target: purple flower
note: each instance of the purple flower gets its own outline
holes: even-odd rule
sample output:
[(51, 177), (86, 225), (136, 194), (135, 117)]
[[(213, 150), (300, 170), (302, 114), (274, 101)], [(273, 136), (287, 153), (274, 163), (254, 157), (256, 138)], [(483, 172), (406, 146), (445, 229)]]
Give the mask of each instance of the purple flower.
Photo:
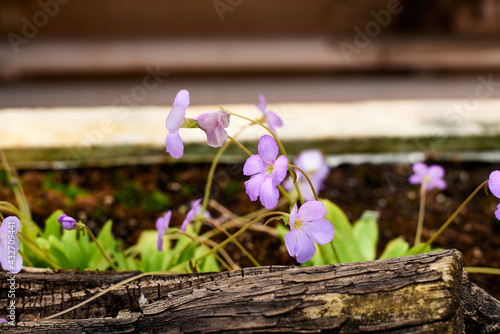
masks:
[[(489, 177), (488, 186), (491, 192), (495, 197), (500, 198), (500, 171), (496, 170), (491, 173)], [(497, 209), (495, 213), (496, 218), (500, 220), (500, 204), (498, 204)]]
[(12, 273), (16, 274), (20, 272), (22, 268), (23, 260), (19, 253), (19, 244), (18, 233), (21, 227), (21, 224), (19, 218), (14, 216), (10, 216), (5, 218), (1, 224), (0, 229), (0, 262), (3, 269)]
[(166, 233), (169, 226), (172, 212), (169, 210), (170, 211), (166, 212), (164, 216), (157, 219), (156, 224), (156, 228), (158, 231), (157, 249), (161, 252), (163, 249), (163, 237)]
[[(321, 151), (314, 149), (302, 151), (294, 160), (294, 164), (305, 172), (306, 172), (316, 192), (321, 191), (324, 187), (324, 182), (330, 173), (330, 169), (325, 160)], [(307, 201), (315, 199), (309, 184), (306, 179), (301, 173), (297, 171), (297, 183), (304, 200)], [(294, 189), (293, 181), (289, 178), (284, 184), (285, 189), (289, 190), (289, 191)]]
[(491, 192), (495, 197), (500, 198), (500, 171), (498, 170), (496, 170), (492, 172), (489, 177), (488, 186)]
[(267, 110), (267, 103), (263, 94), (260, 94), (259, 96), (260, 102), (259, 106), (258, 104), (254, 105), (264, 114), (264, 121), (268, 124), (270, 129), (275, 133), (276, 131), (276, 127), (282, 127), (283, 123), (281, 119), (275, 112)]
[(207, 136), (207, 145), (213, 147), (221, 147), (228, 138), (227, 132), (223, 129), (229, 127), (230, 113), (220, 110), (216, 112), (207, 112), (200, 115), (196, 118), (199, 127), (204, 130)]
[(422, 184), (426, 181), (426, 189), (431, 190), (437, 188), (442, 190), (446, 188), (446, 183), (443, 179), (445, 172), (442, 166), (436, 165), (428, 166), (421, 162), (417, 162), (412, 167), (415, 174), (410, 176), (409, 181), (412, 184)]
[(310, 201), (303, 204), (297, 212), (297, 205), (295, 204), (290, 214), (289, 221), (291, 231), (285, 235), (285, 245), (291, 257), (295, 257), (299, 263), (304, 263), (312, 258), (316, 251), (315, 243), (320, 244), (325, 244), (331, 242), (334, 236), (334, 228), (331, 222), (323, 218), (328, 212), (322, 203), (318, 201)]
[(276, 159), (279, 152), (278, 146), (274, 140), (270, 135), (265, 135), (260, 138), (258, 146), (258, 155), (253, 155), (248, 158), (243, 169), (243, 174), (247, 176), (252, 176), (249, 180), (245, 182), (246, 192), (252, 201), (256, 201), (259, 196), (262, 204), (266, 209), (272, 209), (277, 205), (279, 197), (279, 193), (277, 186), (286, 178), (288, 163), (288, 159), (283, 155)]
[(0, 318), (0, 324), (3, 323), (9, 322), (4, 318)]
[(184, 146), (182, 140), (179, 134), (179, 130), (185, 119), (185, 112), (190, 102), (189, 92), (186, 90), (180, 90), (176, 96), (173, 105), (174, 106), (170, 112), (166, 120), (166, 126), (169, 131), (166, 140), (166, 152), (170, 153), (172, 157), (178, 159), (183, 156)]
[(58, 218), (58, 222), (62, 225), (63, 228), (67, 230), (73, 230), (75, 227), (77, 223), (77, 221), (73, 218), (65, 214), (61, 214)]
[(200, 199), (193, 201), (191, 208), (188, 212), (181, 226), (181, 230), (185, 231), (188, 224), (195, 219), (196, 216), (203, 216), (208, 218), (211, 219), (211, 216), (207, 210), (203, 214), (202, 212), (201, 199)]

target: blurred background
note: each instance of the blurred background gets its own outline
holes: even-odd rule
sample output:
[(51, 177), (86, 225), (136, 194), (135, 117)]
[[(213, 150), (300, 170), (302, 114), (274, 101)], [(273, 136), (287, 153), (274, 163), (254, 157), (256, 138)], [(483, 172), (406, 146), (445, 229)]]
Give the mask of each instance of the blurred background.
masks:
[[(461, 98), (475, 90), (478, 74), (491, 74), (500, 71), (500, 0), (400, 0), (357, 0), (347, 1), (311, 0), (307, 1), (285, 0), (253, 1), (249, 0), (175, 1), (153, 0), (138, 1), (122, 0), (1, 0), (0, 12), (0, 107), (108, 106), (119, 97), (121, 104), (169, 105), (179, 88), (189, 88), (197, 104), (256, 103), (258, 94), (264, 91), (269, 102), (310, 102), (382, 99)], [(122, 95), (141, 83), (147, 91), (131, 102), (123, 101)], [(497, 88), (489, 97), (500, 97), (500, 92)]]

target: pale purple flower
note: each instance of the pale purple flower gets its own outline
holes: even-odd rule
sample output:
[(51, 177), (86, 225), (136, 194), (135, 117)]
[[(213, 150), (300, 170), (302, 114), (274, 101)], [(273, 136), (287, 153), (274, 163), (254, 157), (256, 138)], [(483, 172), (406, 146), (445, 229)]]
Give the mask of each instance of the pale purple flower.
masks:
[(488, 186), (491, 192), (495, 197), (500, 198), (500, 171), (498, 170), (496, 170), (492, 172), (489, 177)]
[(266, 122), (271, 130), (275, 133), (277, 127), (282, 127), (283, 123), (281, 119), (275, 112), (268, 110), (267, 109), (267, 103), (265, 98), (263, 94), (260, 94), (259, 97), (260, 101), (259, 105), (255, 104), (255, 105), (264, 115), (264, 122)]
[(334, 236), (334, 228), (331, 222), (324, 218), (327, 213), (326, 209), (322, 203), (318, 201), (308, 201), (302, 205), (297, 213), (297, 204), (294, 205), (289, 217), (290, 231), (285, 236), (285, 245), (291, 257), (296, 257), (297, 262), (304, 263), (310, 260), (316, 252), (315, 244), (326, 244), (332, 241)]
[(0, 324), (3, 323), (9, 322), (4, 318), (0, 318)]
[(443, 179), (445, 172), (442, 166), (437, 165), (433, 165), (428, 167), (425, 163), (418, 162), (413, 165), (414, 174), (410, 176), (409, 181), (412, 184), (422, 184), (426, 181), (426, 189), (431, 190), (437, 188), (442, 190), (446, 188), (446, 183)]
[(202, 114), (195, 118), (197, 121), (200, 128), (205, 131), (207, 138), (207, 145), (213, 147), (221, 147), (227, 139), (228, 135), (225, 129), (229, 126), (230, 116), (229, 112), (224, 111), (220, 110), (216, 112), (207, 112)]
[[(324, 188), (324, 182), (330, 173), (330, 169), (326, 162), (322, 153), (316, 149), (302, 151), (294, 160), (294, 165), (306, 172), (316, 192), (317, 193)], [(301, 172), (297, 171), (297, 182), (300, 191), (305, 201), (314, 200), (314, 196), (310, 186), (306, 179)], [(283, 185), (289, 191), (295, 188), (293, 182), (290, 177)]]
[(20, 272), (22, 268), (23, 260), (19, 252), (19, 242), (18, 233), (21, 227), (21, 224), (19, 218), (14, 216), (9, 216), (4, 219), (0, 227), (0, 262), (3, 269), (16, 274)]
[(156, 228), (158, 231), (157, 249), (161, 252), (163, 249), (163, 237), (166, 233), (170, 223), (172, 213), (169, 209), (168, 213), (167, 211), (164, 216), (157, 219), (156, 224)]
[(184, 150), (184, 146), (181, 138), (179, 134), (179, 130), (185, 120), (185, 112), (190, 102), (189, 92), (186, 90), (180, 90), (176, 96), (173, 105), (174, 106), (171, 110), (166, 120), (166, 126), (169, 131), (169, 133), (166, 138), (166, 152), (170, 153), (173, 158), (179, 159), (183, 154)]
[(203, 216), (210, 219), (212, 218), (209, 212), (207, 211), (206, 210), (203, 214), (202, 212), (201, 199), (200, 199), (193, 201), (191, 208), (188, 212), (181, 226), (181, 230), (185, 231), (188, 224), (195, 219), (196, 216)]
[[(488, 186), (491, 192), (495, 197), (500, 198), (500, 171), (496, 170), (491, 173), (489, 177)], [(496, 218), (500, 220), (500, 204), (498, 204), (497, 209), (495, 213)]]
[(286, 178), (288, 163), (288, 159), (283, 155), (277, 158), (279, 151), (278, 146), (273, 138), (269, 135), (265, 135), (260, 138), (258, 146), (258, 154), (252, 155), (246, 160), (243, 170), (243, 174), (247, 176), (252, 176), (249, 180), (245, 182), (246, 192), (252, 201), (256, 201), (259, 196), (262, 204), (266, 209), (272, 209), (277, 205), (279, 198), (279, 191), (276, 187)]
[(75, 227), (77, 223), (77, 221), (73, 218), (65, 214), (61, 214), (58, 218), (58, 222), (62, 225), (63, 228), (67, 230), (73, 230)]

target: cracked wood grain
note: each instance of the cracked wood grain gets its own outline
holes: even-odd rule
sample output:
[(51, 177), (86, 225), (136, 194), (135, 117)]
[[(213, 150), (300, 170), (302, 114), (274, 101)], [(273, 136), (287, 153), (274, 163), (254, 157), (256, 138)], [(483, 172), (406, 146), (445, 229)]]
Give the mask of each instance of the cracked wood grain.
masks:
[[(66, 314), (60, 319), (18, 322), (15, 328), (3, 324), (2, 333), (184, 333), (237, 332), (289, 332), (304, 333), (331, 332), (443, 333), (482, 332), (494, 332), (499, 328), (500, 303), (470, 282), (463, 270), (461, 254), (456, 249), (385, 260), (314, 267), (297, 267), (277, 266), (249, 268), (227, 272), (145, 277), (112, 291), (81, 308)], [(29, 314), (40, 314), (42, 318), (75, 304), (122, 280), (133, 276), (138, 273), (44, 272), (23, 272), (15, 276), (18, 285), (16, 311), (22, 321)], [(0, 309), (4, 309), (8, 302), (4, 287), (8, 275), (3, 272), (0, 276), (2, 289), (0, 293)], [(142, 292), (151, 303), (143, 305), (138, 304)]]

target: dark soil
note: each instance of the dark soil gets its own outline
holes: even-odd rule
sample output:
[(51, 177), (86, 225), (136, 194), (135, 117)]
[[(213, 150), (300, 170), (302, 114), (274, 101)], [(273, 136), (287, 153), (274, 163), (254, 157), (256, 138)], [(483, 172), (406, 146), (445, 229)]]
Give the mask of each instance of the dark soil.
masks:
[[(134, 244), (142, 229), (154, 229), (154, 224), (158, 216), (170, 208), (174, 211), (171, 226), (180, 226), (191, 201), (202, 196), (210, 165), (176, 164), (104, 168), (92, 168), (58, 171), (27, 170), (19, 172), (32, 209), (34, 221), (43, 222), (56, 208), (87, 223), (96, 233), (107, 219), (114, 220), (114, 234), (127, 245)], [(379, 226), (380, 232), (379, 255), (387, 241), (402, 235), (412, 245), (416, 228), (419, 204), (419, 187), (408, 184), (407, 180), (411, 173), (411, 165), (368, 165), (343, 165), (332, 170), (321, 197), (327, 198), (338, 204), (351, 220), (357, 220), (364, 210), (374, 210), (380, 212)], [(482, 266), (500, 268), (500, 222), (495, 219), (494, 212), (500, 200), (481, 191), (465, 208), (434, 244), (435, 247), (455, 248), (463, 253), (467, 266)], [(434, 190), (428, 193), (423, 240), (427, 240), (459, 206), (498, 166), (484, 163), (447, 162), (441, 165), (445, 166), (448, 186), (445, 191)], [(261, 208), (260, 202), (251, 202), (244, 191), (243, 182), (248, 178), (241, 175), (242, 164), (218, 166), (212, 191), (212, 197), (236, 214), (241, 215)], [(241, 236), (241, 241), (263, 265), (295, 263), (279, 240), (263, 233), (248, 233)], [(496, 298), (500, 298), (500, 278), (492, 275), (478, 275), (474, 278)], [(14, 202), (12, 192), (4, 183), (0, 188), (0, 199)], [(252, 265), (234, 249), (233, 254), (236, 262), (243, 266)]]

